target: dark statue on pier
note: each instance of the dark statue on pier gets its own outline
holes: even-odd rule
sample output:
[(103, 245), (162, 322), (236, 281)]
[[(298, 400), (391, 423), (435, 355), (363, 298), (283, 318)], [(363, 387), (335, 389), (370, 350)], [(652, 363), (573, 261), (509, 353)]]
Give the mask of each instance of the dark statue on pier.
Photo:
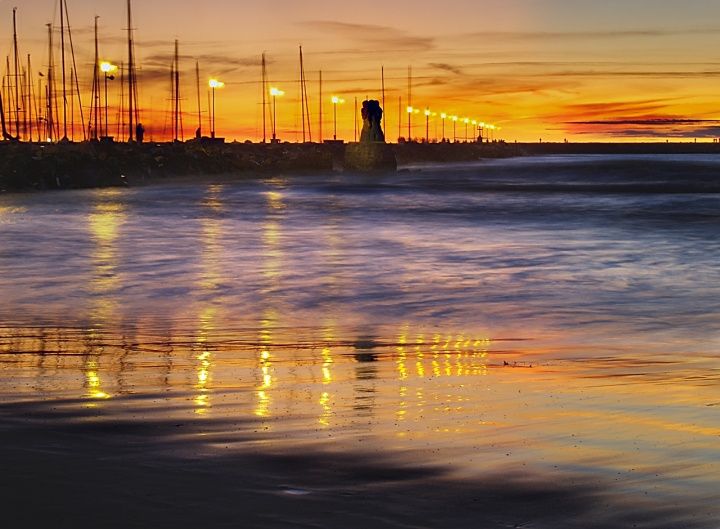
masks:
[(360, 141), (363, 143), (385, 142), (385, 138), (381, 124), (383, 112), (378, 100), (367, 100), (362, 102), (362, 111), (363, 127)]

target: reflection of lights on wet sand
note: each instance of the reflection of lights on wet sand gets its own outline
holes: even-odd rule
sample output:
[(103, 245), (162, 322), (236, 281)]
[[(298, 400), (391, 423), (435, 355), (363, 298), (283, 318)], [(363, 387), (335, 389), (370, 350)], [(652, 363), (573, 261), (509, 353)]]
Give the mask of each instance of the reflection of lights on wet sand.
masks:
[(259, 353), (258, 364), (260, 368), (260, 378), (257, 395), (258, 401), (254, 412), (256, 416), (264, 417), (269, 415), (270, 395), (268, 391), (273, 387), (274, 383), (271, 372), (273, 363), (271, 349), (273, 341), (273, 329), (276, 325), (277, 317), (277, 313), (271, 309), (266, 311), (264, 317), (261, 321), (260, 338), (261, 349)]
[(270, 398), (265, 391), (258, 391), (257, 394), (258, 399), (258, 403), (257, 407), (255, 411), (255, 415), (262, 417), (268, 416), (268, 411), (271, 399)]
[(329, 406), (330, 398), (330, 393), (324, 392), (321, 396), (319, 402), (323, 410), (322, 414), (319, 419), (319, 423), (325, 427), (331, 426), (329, 420), (332, 414), (331, 410), (331, 406)]
[[(117, 303), (110, 295), (119, 289), (119, 279), (116, 272), (119, 266), (116, 242), (119, 227), (125, 220), (124, 206), (117, 203), (102, 203), (94, 206), (88, 217), (89, 228), (94, 244), (91, 255), (94, 266), (94, 274), (90, 287), (92, 291), (97, 296), (93, 298), (93, 307), (91, 311), (92, 317), (102, 323), (113, 316), (117, 308)], [(100, 194), (100, 198), (107, 198), (116, 195), (118, 191), (108, 191)]]
[(330, 348), (323, 348), (322, 353), (323, 365), (322, 363), (323, 383), (326, 385), (332, 383), (332, 376), (329, 368), (333, 361), (331, 354)]
[(267, 199), (268, 218), (262, 225), (263, 257), (262, 274), (266, 282), (261, 289), (261, 293), (265, 296), (267, 305), (260, 323), (260, 349), (257, 361), (260, 368), (260, 378), (257, 394), (257, 401), (254, 412), (255, 416), (266, 417), (270, 415), (271, 397), (269, 391), (274, 385), (272, 373), (272, 361), (273, 331), (277, 326), (279, 312), (276, 306), (277, 300), (273, 298), (273, 294), (281, 286), (283, 252), (281, 245), (283, 237), (281, 224), (277, 220), (280, 216), (279, 212), (284, 209), (281, 192), (275, 191), (269, 191), (265, 193)]
[(200, 327), (197, 334), (196, 343), (202, 352), (196, 357), (199, 362), (197, 370), (197, 381), (195, 386), (200, 392), (193, 400), (196, 406), (195, 413), (200, 414), (206, 414), (211, 405), (208, 385), (211, 383), (211, 354), (208, 348), (209, 334), (213, 327), (212, 321), (215, 317), (216, 309), (212, 308), (207, 308), (200, 314)]
[(94, 360), (87, 363), (86, 380), (86, 384), (88, 391), (88, 397), (96, 399), (104, 399), (111, 397), (101, 389), (102, 382), (97, 369), (98, 365)]

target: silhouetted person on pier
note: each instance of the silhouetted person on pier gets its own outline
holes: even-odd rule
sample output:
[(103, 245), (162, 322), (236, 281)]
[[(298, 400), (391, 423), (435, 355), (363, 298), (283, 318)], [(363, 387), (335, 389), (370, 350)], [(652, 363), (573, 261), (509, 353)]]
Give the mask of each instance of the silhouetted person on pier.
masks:
[(362, 108), (361, 112), (363, 121), (363, 127), (360, 139), (361, 143), (385, 142), (384, 134), (381, 125), (383, 111), (380, 106), (379, 101), (375, 100), (367, 100), (362, 102)]
[(197, 139), (201, 139), (201, 129), (202, 128), (198, 127), (195, 134), (195, 138)]
[(136, 127), (136, 138), (138, 143), (142, 143), (144, 138), (145, 129), (141, 123), (138, 123)]

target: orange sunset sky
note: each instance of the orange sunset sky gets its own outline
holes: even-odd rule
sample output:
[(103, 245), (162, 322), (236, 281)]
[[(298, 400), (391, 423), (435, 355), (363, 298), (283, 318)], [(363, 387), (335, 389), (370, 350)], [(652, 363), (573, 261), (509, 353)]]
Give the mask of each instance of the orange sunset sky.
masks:
[[(180, 44), (185, 138), (192, 136), (197, 126), (197, 100), (194, 71), (196, 59), (200, 60), (204, 129), (207, 133), (207, 81), (214, 76), (227, 84), (216, 96), (217, 134), (233, 141), (262, 138), (260, 56), (266, 51), (270, 82), (287, 93), (277, 104), (279, 138), (297, 142), (300, 122), (298, 45), (303, 44), (314, 140), (318, 133), (318, 70), (324, 71), (324, 138), (332, 136), (332, 94), (347, 101), (338, 107), (338, 137), (353, 140), (354, 99), (381, 98), (381, 66), (386, 74), (386, 132), (394, 142), (398, 134), (398, 97), (407, 105), (407, 67), (413, 68), (413, 106), (439, 113), (430, 126), (431, 139), (440, 134), (440, 112), (494, 124), (502, 129), (495, 134), (509, 141), (568, 141), (708, 140), (720, 136), (720, 3), (716, 0), (493, 0), (444, 0), (333, 2), (322, 0), (277, 0), (269, 2), (228, 0), (133, 0), (143, 124), (152, 138), (161, 141), (169, 130), (170, 65), (175, 38)], [(127, 60), (125, 42), (125, 0), (67, 0), (84, 105), (89, 104), (93, 62), (92, 24), (99, 15), (101, 58), (117, 63)], [(57, 0), (0, 0), (0, 29), (7, 54), (12, 53), (12, 8), (17, 6), (19, 46), (24, 62), (31, 53), (35, 82), (39, 81), (37, 70), (48, 68), (47, 22), (60, 26)], [(111, 133), (118, 107), (119, 80), (109, 85)], [(424, 115), (415, 117), (414, 137), (425, 137)], [(403, 135), (407, 135), (407, 114), (403, 113)], [(451, 136), (452, 124), (446, 123), (446, 136)]]

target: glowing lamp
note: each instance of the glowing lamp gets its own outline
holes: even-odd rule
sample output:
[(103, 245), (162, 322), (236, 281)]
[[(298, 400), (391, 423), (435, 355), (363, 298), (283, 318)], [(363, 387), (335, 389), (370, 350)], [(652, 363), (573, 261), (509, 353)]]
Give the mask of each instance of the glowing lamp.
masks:
[(100, 65), (100, 67), (101, 71), (107, 74), (113, 72), (117, 70), (117, 66), (114, 65), (109, 62), (105, 61), (103, 61)]

